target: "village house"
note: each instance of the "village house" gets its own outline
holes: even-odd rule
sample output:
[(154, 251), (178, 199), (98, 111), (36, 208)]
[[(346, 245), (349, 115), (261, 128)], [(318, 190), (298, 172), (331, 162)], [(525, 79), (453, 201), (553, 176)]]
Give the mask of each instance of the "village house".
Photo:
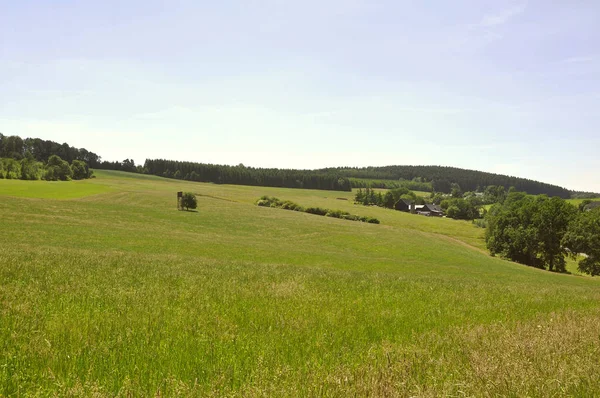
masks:
[(443, 211), (440, 206), (433, 204), (418, 205), (413, 201), (409, 199), (401, 199), (394, 205), (394, 209), (399, 211), (408, 212), (421, 215), (430, 216), (443, 217)]
[(399, 199), (394, 206), (394, 209), (400, 211), (409, 212), (411, 211), (411, 207), (414, 207), (414, 203), (409, 199)]
[(438, 205), (432, 204), (427, 204), (423, 205), (417, 205), (415, 208), (417, 214), (421, 215), (430, 216), (441, 217), (443, 216), (443, 212), (442, 208)]

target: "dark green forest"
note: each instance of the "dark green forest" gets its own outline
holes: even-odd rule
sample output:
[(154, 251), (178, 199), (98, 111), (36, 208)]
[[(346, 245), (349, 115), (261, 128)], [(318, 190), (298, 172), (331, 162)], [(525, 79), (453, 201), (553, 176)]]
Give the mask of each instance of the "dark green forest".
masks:
[(571, 191), (565, 188), (532, 180), (527, 179), (453, 167), (437, 166), (397, 166), (370, 167), (357, 168), (353, 167), (327, 168), (318, 170), (324, 172), (333, 172), (345, 177), (363, 179), (396, 181), (401, 180), (429, 182), (434, 192), (451, 193), (453, 183), (459, 185), (463, 192), (472, 191), (483, 191), (487, 185), (504, 186), (507, 191), (511, 186), (520, 191), (535, 195), (543, 194), (565, 198), (571, 198)]
[(349, 179), (341, 176), (334, 172), (329, 172), (306, 170), (280, 169), (267, 169), (248, 167), (242, 165), (234, 166), (208, 164), (157, 159), (146, 159), (143, 169), (150, 174), (172, 178), (203, 182), (210, 182), (222, 184), (230, 184), (277, 187), (316, 189), (326, 190), (351, 191), (351, 185)]
[(411, 190), (446, 193), (450, 193), (458, 186), (462, 192), (478, 191), (483, 192), (487, 186), (502, 186), (507, 190), (512, 187), (518, 191), (534, 195), (543, 194), (565, 198), (576, 197), (581, 198), (594, 197), (598, 194), (570, 191), (565, 188), (528, 179), (445, 166), (416, 166), (352, 167), (327, 168), (314, 170), (272, 169), (199, 163), (159, 159), (146, 159), (144, 166), (136, 165), (132, 158), (121, 161), (103, 161), (99, 155), (84, 148), (76, 148), (72, 146), (38, 138), (23, 138), (0, 134), (0, 158), (14, 159), (20, 161), (25, 158), (46, 164), (53, 154), (70, 164), (75, 160), (85, 162), (91, 169), (107, 169), (150, 174), (184, 180), (230, 184), (349, 191), (353, 188), (406, 188)]

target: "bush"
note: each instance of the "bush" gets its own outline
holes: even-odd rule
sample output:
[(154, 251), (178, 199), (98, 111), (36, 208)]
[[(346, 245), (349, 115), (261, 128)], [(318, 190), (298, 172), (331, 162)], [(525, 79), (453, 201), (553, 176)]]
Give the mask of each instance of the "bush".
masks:
[(257, 205), (265, 207), (280, 207), (282, 202), (278, 199), (274, 197), (270, 197), (266, 195), (264, 195), (257, 201)]
[(65, 181), (71, 180), (73, 176), (73, 172), (69, 164), (56, 155), (52, 155), (48, 160), (46, 173), (45, 171), (43, 179), (54, 181), (58, 180)]
[(325, 216), (329, 217), (338, 218), (342, 218), (345, 216), (351, 215), (349, 213), (339, 210), (328, 210)]
[(184, 192), (181, 201), (181, 206), (187, 210), (192, 209), (196, 209), (197, 207), (197, 201), (196, 196), (192, 193), (188, 192)]
[(324, 216), (328, 213), (328, 210), (317, 207), (310, 207), (305, 209), (305, 212), (311, 214), (319, 215)]
[(21, 166), (20, 169), (20, 179), (25, 180), (37, 180), (41, 178), (43, 171), (43, 164), (34, 160), (28, 152), (28, 156), (24, 158), (20, 161)]
[(477, 227), (482, 228), (486, 228), (487, 226), (487, 221), (484, 219), (475, 219), (474, 221), (473, 219), (473, 224)]
[(265, 196), (259, 198), (256, 203), (257, 206), (278, 208), (295, 211), (305, 212), (311, 214), (336, 218), (354, 221), (359, 221), (376, 224), (381, 223), (378, 219), (370, 217), (362, 217), (345, 212), (347, 211), (325, 209), (318, 207), (310, 207), (306, 209), (294, 202), (288, 200), (282, 201), (274, 197)]
[(73, 172), (73, 179), (78, 180), (90, 178), (91, 174), (87, 164), (85, 162), (78, 160), (74, 160), (71, 165), (71, 168)]
[(305, 210), (302, 207), (296, 203), (289, 201), (284, 201), (283, 203), (282, 201), (279, 207), (286, 210), (301, 211)]

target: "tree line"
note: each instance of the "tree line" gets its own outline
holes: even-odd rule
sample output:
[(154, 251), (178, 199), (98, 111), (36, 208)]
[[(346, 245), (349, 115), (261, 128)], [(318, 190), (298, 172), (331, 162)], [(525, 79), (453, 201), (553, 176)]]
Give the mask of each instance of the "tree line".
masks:
[(115, 170), (152, 174), (165, 177), (195, 181), (234, 184), (349, 191), (353, 188), (385, 188), (389, 189), (406, 188), (413, 190), (451, 194), (455, 185), (460, 186), (465, 191), (482, 192), (488, 186), (503, 187), (506, 191), (511, 187), (519, 191), (534, 195), (543, 194), (565, 198), (573, 197), (585, 198), (598, 196), (598, 194), (583, 192), (573, 192), (561, 187), (527, 179), (452, 167), (434, 166), (416, 166), (350, 167), (328, 168), (313, 170), (274, 169), (220, 165), (157, 159), (147, 159), (144, 166), (136, 165), (132, 158), (121, 161), (103, 161), (99, 155), (84, 148), (76, 148), (72, 146), (38, 138), (27, 138), (23, 139), (18, 136), (6, 136), (0, 133), (0, 158), (8, 158), (20, 161), (29, 155), (35, 161), (45, 163), (54, 155), (72, 165), (75, 160), (85, 162), (89, 168)]
[(70, 146), (66, 143), (60, 144), (56, 142), (48, 140), (43, 140), (39, 138), (27, 138), (23, 139), (18, 136), (6, 136), (0, 133), (0, 158), (9, 158), (17, 160), (21, 160), (29, 156), (36, 161), (46, 163), (49, 161), (50, 157), (54, 155), (59, 157), (70, 164), (75, 160), (84, 161), (90, 168), (97, 168), (101, 158), (96, 154), (83, 148), (80, 149)]
[(432, 192), (433, 188), (431, 182), (424, 182), (421, 177), (414, 178), (413, 180), (383, 180), (365, 179), (349, 177), (352, 187), (353, 188), (372, 188), (387, 189), (406, 188), (413, 191)]
[(27, 151), (26, 156), (19, 160), (11, 158), (0, 158), (0, 179), (42, 180), (55, 181), (67, 181), (73, 179), (77, 180), (90, 178), (94, 175), (86, 163), (80, 160), (73, 160), (71, 164), (56, 155), (51, 155), (46, 163), (35, 160), (31, 154)]
[(91, 178), (93, 174), (89, 167), (89, 163), (99, 162), (99, 156), (85, 149), (78, 149), (71, 146), (37, 138), (30, 138), (22, 139), (18, 136), (5, 136), (0, 133), (0, 179), (43, 180), (53, 181)]
[(471, 192), (464, 194), (456, 190), (451, 194), (432, 193), (428, 199), (418, 195), (404, 187), (389, 190), (384, 193), (378, 192), (371, 188), (360, 189), (356, 192), (354, 200), (356, 204), (361, 204), (367, 206), (377, 206), (390, 209), (398, 209), (398, 203), (401, 201), (406, 201), (415, 205), (423, 205), (427, 203), (439, 205), (448, 218), (463, 220), (472, 220), (480, 218), (486, 213), (482, 210), (483, 198), (478, 196)]
[(143, 168), (147, 173), (163, 177), (202, 182), (209, 182), (221, 184), (232, 184), (258, 186), (314, 189), (344, 191), (351, 191), (351, 184), (348, 178), (342, 177), (338, 173), (306, 170), (282, 169), (273, 169), (246, 167), (242, 165), (234, 166), (210, 164), (159, 159), (147, 159)]
[(532, 196), (522, 192), (510, 191), (502, 201), (492, 206), (486, 217), (487, 225), (485, 238), (487, 246), (492, 255), (499, 255), (521, 264), (557, 272), (565, 272), (566, 257), (570, 256), (579, 260), (578, 271), (592, 275), (600, 275), (600, 208), (588, 211), (586, 205), (578, 208), (559, 197), (550, 198), (546, 195)]
[(507, 190), (512, 187), (519, 191), (526, 192), (533, 195), (544, 194), (551, 196), (557, 196), (568, 199), (572, 192), (565, 188), (528, 179), (453, 167), (437, 166), (398, 166), (370, 167), (357, 168), (353, 167), (330, 168), (320, 169), (325, 172), (333, 172), (348, 178), (378, 180), (400, 180), (411, 181), (419, 178), (423, 182), (429, 182), (434, 192), (451, 193), (453, 183), (460, 185), (464, 191), (480, 191), (485, 187), (491, 185), (502, 186)]

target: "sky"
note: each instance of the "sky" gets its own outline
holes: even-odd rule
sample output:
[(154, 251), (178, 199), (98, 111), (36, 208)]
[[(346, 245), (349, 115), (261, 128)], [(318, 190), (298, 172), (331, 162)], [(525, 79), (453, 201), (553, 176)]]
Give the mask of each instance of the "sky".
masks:
[(549, 1), (458, 0), (454, 1), (342, 0), (139, 1), (0, 0), (0, 133), (48, 139), (91, 150), (110, 161), (132, 158), (140, 165), (147, 157), (262, 167), (299, 168), (409, 164), (454, 166), (534, 179), (578, 190), (600, 192), (600, 4), (597, 0)]

